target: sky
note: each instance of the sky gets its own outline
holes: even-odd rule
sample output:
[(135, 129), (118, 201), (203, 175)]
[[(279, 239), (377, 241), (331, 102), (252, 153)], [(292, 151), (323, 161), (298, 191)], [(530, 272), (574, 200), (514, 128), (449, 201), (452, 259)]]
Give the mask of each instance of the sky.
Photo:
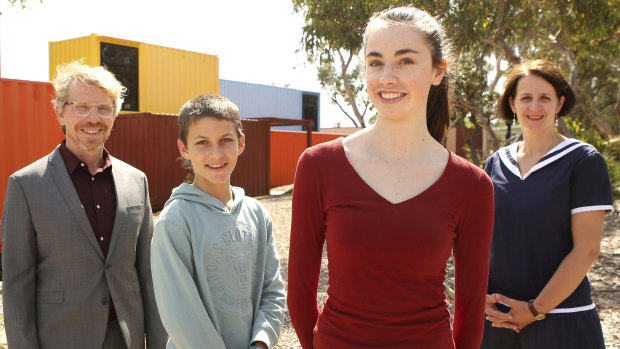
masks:
[(332, 127), (336, 120), (344, 126), (353, 126), (330, 101), (326, 94), (322, 92), (316, 76), (316, 66), (307, 62), (305, 53), (300, 44), (304, 22), (302, 14), (293, 12), (292, 0), (103, 0), (31, 0), (26, 1), (27, 9), (22, 9), (20, 5), (12, 6), (5, 0), (0, 0), (0, 73), (2, 78), (39, 81), (49, 81), (49, 57), (48, 42), (65, 40), (95, 34), (219, 56), (219, 74), (222, 79), (292, 88), (306, 91), (321, 92), (321, 127)]

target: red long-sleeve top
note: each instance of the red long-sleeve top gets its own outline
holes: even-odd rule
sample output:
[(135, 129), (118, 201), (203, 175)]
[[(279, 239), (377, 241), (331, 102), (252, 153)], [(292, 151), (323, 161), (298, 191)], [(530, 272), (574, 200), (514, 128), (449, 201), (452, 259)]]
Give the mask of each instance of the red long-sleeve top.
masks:
[[(483, 332), (485, 298), (487, 289), (489, 254), (493, 221), (493, 188), (489, 177), (480, 169), (452, 153), (441, 177), (427, 189), (413, 198), (397, 204), (390, 203), (365, 183), (347, 160), (341, 138), (306, 150), (299, 160), (294, 184), (291, 239), (288, 272), (288, 305), (292, 322), (304, 349), (389, 348), (478, 348)], [(447, 259), (453, 252), (455, 263), (455, 309), (452, 327), (443, 285)], [(321, 310), (317, 304), (317, 293), (323, 246), (326, 240), (329, 277), (328, 296)]]

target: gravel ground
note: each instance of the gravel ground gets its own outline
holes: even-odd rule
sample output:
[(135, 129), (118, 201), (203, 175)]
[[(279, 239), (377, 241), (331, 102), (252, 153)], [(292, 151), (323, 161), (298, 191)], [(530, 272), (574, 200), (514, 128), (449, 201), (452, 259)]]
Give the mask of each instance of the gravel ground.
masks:
[[(606, 218), (604, 233), (601, 249), (601, 254), (588, 274), (592, 285), (594, 301), (601, 319), (607, 348), (620, 348), (620, 213), (620, 201), (616, 201), (617, 211)], [(260, 201), (271, 214), (273, 221), (273, 225), (276, 247), (281, 258), (282, 274), (286, 285), (288, 277), (288, 253), (291, 213), (291, 196), (289, 191), (291, 186), (275, 188), (286, 193), (278, 196), (258, 198)], [(275, 348), (281, 349), (288, 348), (301, 348), (287, 313), (279, 343)], [(324, 254), (323, 265), (323, 271), (319, 287), (319, 301), (322, 302), (327, 284), (327, 260)], [(7, 349), (4, 329), (4, 320), (1, 306), (0, 309), (0, 349)], [(448, 265), (448, 276), (452, 275), (451, 265)]]

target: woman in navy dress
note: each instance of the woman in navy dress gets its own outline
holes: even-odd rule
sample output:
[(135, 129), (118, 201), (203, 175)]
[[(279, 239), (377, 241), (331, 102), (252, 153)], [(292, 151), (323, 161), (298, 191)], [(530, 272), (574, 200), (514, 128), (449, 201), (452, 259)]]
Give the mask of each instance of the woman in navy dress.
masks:
[(512, 69), (508, 76), (505, 89), (498, 106), (499, 115), (506, 120), (519, 120), (524, 140), (500, 149), (487, 160), (485, 169), (493, 181), (495, 196), (495, 219), (491, 254), (484, 337), (481, 348), (546, 348), (605, 348), (599, 317), (591, 298), (590, 286), (586, 274), (599, 253), (605, 213), (613, 211), (612, 191), (605, 161), (601, 154), (589, 144), (573, 139), (568, 139), (556, 132), (556, 119), (569, 113), (575, 103), (574, 93), (557, 67), (547, 61), (535, 60), (522, 63)]

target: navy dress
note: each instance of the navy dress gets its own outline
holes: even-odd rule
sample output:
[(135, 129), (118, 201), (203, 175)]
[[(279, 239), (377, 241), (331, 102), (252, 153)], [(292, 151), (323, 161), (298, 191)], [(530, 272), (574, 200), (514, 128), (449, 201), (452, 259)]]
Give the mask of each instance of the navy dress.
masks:
[[(499, 293), (512, 298), (525, 301), (536, 298), (573, 246), (571, 223), (571, 214), (596, 210), (613, 211), (613, 202), (611, 186), (605, 161), (602, 155), (591, 145), (569, 138), (553, 148), (522, 178), (519, 171), (516, 156), (517, 143), (500, 149), (487, 160), (485, 170), (493, 180), (495, 200), (495, 223), (490, 258), (488, 293)], [(491, 323), (485, 320), (485, 330), (481, 348), (499, 348), (503, 349), (520, 348), (604, 348), (604, 342), (599, 318), (591, 298), (589, 279), (585, 276), (577, 289), (559, 305), (548, 313), (546, 319), (532, 323), (519, 333), (509, 329), (491, 327)]]

